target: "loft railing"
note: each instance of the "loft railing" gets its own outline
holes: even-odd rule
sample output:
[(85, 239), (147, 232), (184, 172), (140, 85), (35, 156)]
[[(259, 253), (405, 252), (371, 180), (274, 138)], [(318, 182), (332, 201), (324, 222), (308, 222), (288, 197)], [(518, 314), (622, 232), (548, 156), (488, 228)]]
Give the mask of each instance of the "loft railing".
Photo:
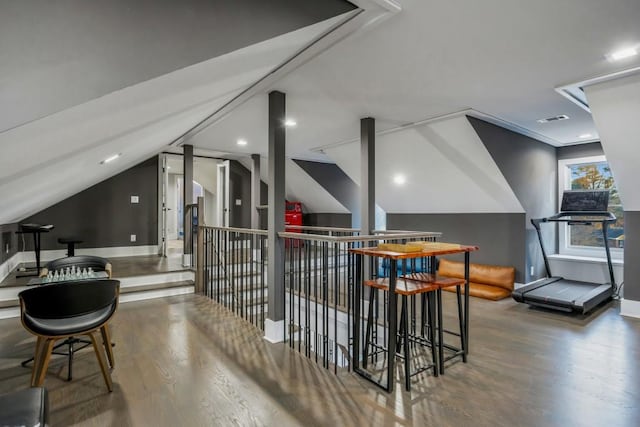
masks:
[[(328, 369), (332, 369), (337, 373), (339, 368), (350, 368), (354, 303), (355, 260), (349, 248), (374, 245), (380, 242), (401, 243), (411, 240), (433, 241), (442, 234), (431, 232), (402, 232), (387, 231), (371, 235), (348, 235), (336, 236), (294, 233), (290, 232), (278, 233), (285, 241), (285, 291), (283, 297), (286, 309), (284, 337), (289, 346)], [(385, 274), (383, 265), (379, 265), (372, 259), (370, 265), (365, 268), (371, 276)]]
[[(277, 298), (282, 298), (285, 307), (284, 336), (289, 346), (328, 369), (351, 368), (350, 362), (354, 303), (355, 258), (348, 250), (353, 247), (371, 246), (381, 242), (401, 243), (415, 240), (435, 241), (441, 233), (386, 230), (362, 237), (357, 229), (322, 227), (287, 226), (288, 230), (295, 229), (301, 232), (288, 231), (279, 233), (285, 244), (284, 273), (284, 293)], [(200, 226), (198, 236), (198, 291), (209, 297), (262, 330), (268, 309), (267, 258), (267, 230), (259, 230)], [(385, 267), (372, 259), (370, 265), (364, 267), (370, 276), (385, 274)]]
[(260, 329), (264, 331), (264, 323), (267, 310), (267, 285), (266, 280), (267, 230), (260, 230), (201, 226), (198, 236), (197, 278), (199, 291)]

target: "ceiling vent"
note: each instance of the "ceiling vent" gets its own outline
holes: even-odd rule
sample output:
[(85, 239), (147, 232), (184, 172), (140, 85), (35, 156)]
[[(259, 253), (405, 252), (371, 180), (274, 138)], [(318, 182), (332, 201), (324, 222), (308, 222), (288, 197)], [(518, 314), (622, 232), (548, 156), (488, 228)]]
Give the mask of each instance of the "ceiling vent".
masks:
[(541, 119), (537, 120), (538, 123), (548, 123), (552, 122), (565, 120), (569, 119), (569, 116), (565, 115), (560, 115), (552, 117), (543, 119)]

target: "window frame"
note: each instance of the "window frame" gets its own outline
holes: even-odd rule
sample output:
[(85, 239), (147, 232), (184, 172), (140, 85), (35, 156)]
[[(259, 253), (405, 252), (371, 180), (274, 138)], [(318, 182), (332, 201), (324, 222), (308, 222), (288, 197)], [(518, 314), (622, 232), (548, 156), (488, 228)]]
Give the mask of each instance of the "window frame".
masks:
[[(574, 245), (570, 245), (570, 229), (568, 223), (560, 222), (558, 225), (558, 250), (560, 255), (586, 257), (606, 259), (606, 253), (604, 247), (594, 247)], [(597, 156), (587, 156), (583, 157), (558, 160), (558, 207), (561, 206), (563, 191), (571, 189), (571, 165), (604, 162), (608, 163), (605, 155), (599, 155)], [(612, 259), (617, 260), (623, 260), (624, 248), (618, 248), (610, 247), (610, 251)]]

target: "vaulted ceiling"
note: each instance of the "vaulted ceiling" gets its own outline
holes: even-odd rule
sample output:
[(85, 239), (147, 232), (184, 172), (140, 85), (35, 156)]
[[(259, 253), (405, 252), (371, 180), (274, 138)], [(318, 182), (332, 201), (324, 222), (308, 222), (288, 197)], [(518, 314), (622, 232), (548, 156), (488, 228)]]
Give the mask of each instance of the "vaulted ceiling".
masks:
[[(375, 116), (378, 131), (390, 135), (422, 122), (466, 112), (557, 146), (587, 141), (578, 135), (587, 134), (598, 140), (598, 132), (590, 113), (558, 94), (555, 87), (640, 66), (640, 56), (612, 63), (604, 56), (616, 48), (640, 45), (640, 3), (636, 0), (486, 1), (456, 0), (352, 0), (359, 9), (344, 1), (280, 0), (268, 2), (257, 0), (220, 1), (204, 0), (147, 2), (62, 0), (57, 2), (26, 1), (2, 3), (0, 17), (0, 174), (0, 223), (16, 221), (124, 169), (164, 149), (187, 142), (201, 151), (241, 158), (253, 153), (267, 154), (267, 92), (276, 89), (287, 93), (287, 111), (299, 124), (287, 132), (288, 156), (341, 163), (337, 148), (358, 138), (360, 117)], [(540, 125), (537, 119), (566, 114), (569, 120)], [(114, 153), (122, 153), (121, 159), (109, 165), (99, 165), (100, 160)], [(249, 142), (243, 148), (235, 144), (240, 137)]]
[[(283, 0), (266, 3), (259, 0), (221, 1), (192, 0), (183, 2), (72, 1), (48, 2), (26, 0), (22, 2), (3, 2), (0, 8), (0, 159), (0, 224), (17, 221), (117, 173), (161, 151), (181, 135), (279, 67), (351, 15), (354, 8), (350, 3), (338, 0), (324, 2)], [(116, 163), (100, 164), (103, 160), (115, 154), (122, 154)]]

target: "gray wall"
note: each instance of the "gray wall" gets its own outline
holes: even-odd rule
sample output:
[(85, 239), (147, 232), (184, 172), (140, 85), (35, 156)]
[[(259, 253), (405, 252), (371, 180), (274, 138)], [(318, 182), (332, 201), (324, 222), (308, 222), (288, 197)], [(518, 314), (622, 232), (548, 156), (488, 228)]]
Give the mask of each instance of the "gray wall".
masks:
[(303, 224), (309, 226), (330, 227), (351, 228), (352, 224), (352, 214), (336, 213), (305, 213), (303, 217)]
[(593, 143), (589, 143), (557, 148), (557, 159), (560, 160), (572, 159), (581, 157), (596, 156), (605, 154), (599, 141)]
[[(538, 218), (548, 216), (557, 212), (557, 157), (556, 148), (533, 139), (469, 116), (468, 119), (494, 160), (526, 212), (525, 229), (526, 236), (525, 243), (524, 266), (519, 268), (524, 270), (524, 275), (522, 279), (526, 283), (546, 276), (541, 252), (536, 232), (530, 222), (530, 218)], [(548, 253), (557, 253), (557, 225), (548, 225), (542, 228), (545, 247)], [(535, 274), (530, 274), (532, 265)]]
[(18, 237), (15, 233), (18, 229), (18, 224), (6, 224), (4, 225), (0, 225), (0, 264), (4, 262), (10, 258), (18, 252)]
[[(360, 210), (360, 188), (354, 181), (335, 164), (292, 159), (297, 164), (310, 176), (326, 190), (339, 202), (353, 214), (353, 219), (358, 218), (359, 222)], [(349, 227), (352, 227), (350, 222)]]
[[(158, 245), (158, 157), (154, 157), (119, 174), (95, 185), (20, 222), (27, 223), (54, 224), (55, 228), (51, 232), (42, 234), (42, 249), (62, 249), (65, 247), (57, 242), (57, 237), (76, 236), (84, 241), (78, 247), (91, 248), (148, 245)], [(33, 250), (32, 238), (26, 234), (27, 250)], [(130, 204), (130, 198), (133, 194), (139, 196), (139, 204)], [(130, 242), (130, 234), (136, 234), (138, 240), (134, 243)]]
[(19, 125), (121, 89), (321, 21), (353, 9), (354, 5), (342, 0), (180, 0), (131, 1), (127, 0), (94, 1), (86, 0), (22, 0), (0, 2), (0, 57), (2, 61), (0, 81), (11, 83), (0, 85), (0, 131)]
[[(230, 202), (229, 223), (230, 227), (245, 228), (251, 228), (251, 171), (235, 160), (230, 160), (229, 186)], [(266, 184), (261, 181), (261, 205), (266, 205), (268, 198), (268, 188)], [(261, 211), (260, 220), (260, 229), (266, 229), (267, 225), (267, 216), (266, 211)], [(241, 206), (236, 205), (236, 200), (241, 200)]]
[[(496, 265), (512, 266), (516, 268), (516, 282), (523, 283), (525, 276), (523, 269), (525, 254), (525, 236), (524, 231), (525, 214), (516, 213), (458, 214), (389, 214), (387, 216), (387, 229), (413, 230), (420, 231), (438, 231), (443, 233), (442, 241), (459, 243), (479, 246), (479, 251), (471, 253), (471, 262)], [(463, 259), (459, 256), (451, 258)]]

